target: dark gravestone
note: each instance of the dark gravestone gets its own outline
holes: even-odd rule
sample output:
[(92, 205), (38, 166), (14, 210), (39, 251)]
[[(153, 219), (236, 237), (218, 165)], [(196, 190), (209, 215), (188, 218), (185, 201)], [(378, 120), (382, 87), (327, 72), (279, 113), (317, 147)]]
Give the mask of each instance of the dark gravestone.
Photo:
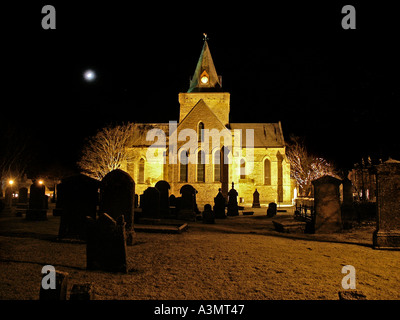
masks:
[(147, 218), (159, 219), (160, 217), (160, 192), (154, 187), (149, 187), (143, 192), (143, 196), (141, 197), (142, 209), (142, 217)]
[(11, 186), (7, 186), (5, 190), (5, 194), (4, 203), (7, 208), (11, 208), (13, 199), (13, 188)]
[(226, 201), (221, 191), (221, 188), (219, 188), (219, 191), (217, 195), (214, 199), (214, 210), (215, 218), (218, 219), (222, 219), (226, 218), (225, 208), (226, 206)]
[(228, 194), (227, 214), (229, 216), (237, 216), (239, 215), (237, 197), (238, 197), (238, 193), (234, 188), (234, 184), (232, 181), (232, 187)]
[(65, 202), (65, 197), (63, 187), (64, 189), (64, 185), (61, 183), (56, 186), (56, 206), (53, 210), (53, 216), (62, 216), (62, 213), (64, 205), (63, 202)]
[(126, 233), (127, 245), (132, 245), (135, 243), (134, 220), (134, 205), (135, 183), (131, 176), (126, 172), (119, 169), (117, 169), (108, 173), (102, 180), (100, 184), (100, 196), (99, 213), (106, 213), (115, 220), (116, 220), (123, 215), (126, 222)]
[(155, 185), (155, 187), (159, 192), (159, 197), (160, 215), (163, 217), (168, 217), (169, 215), (169, 205), (170, 207), (169, 198), (169, 191), (171, 187), (167, 181), (161, 180), (162, 181), (158, 181)]
[[(40, 286), (39, 299), (40, 300), (67, 300), (68, 275), (68, 273), (62, 272), (56, 270), (55, 273), (56, 282), (55, 285), (55, 289), (47, 288), (49, 289), (44, 289), (42, 285)], [(47, 274), (43, 274), (42, 278), (46, 276), (47, 276)]]
[(260, 203), (259, 197), (259, 193), (256, 188), (256, 190), (253, 194), (253, 202), (252, 207), (255, 208), (261, 208)]
[(191, 221), (195, 221), (196, 219), (197, 210), (196, 197), (197, 190), (192, 186), (188, 184), (185, 185), (180, 188), (180, 194), (182, 195), (179, 202), (178, 209), (178, 219), (186, 220)]
[(315, 233), (325, 233), (342, 232), (342, 227), (341, 212), (339, 187), (342, 181), (331, 176), (326, 175), (318, 179), (312, 181), (314, 188), (314, 208), (315, 216), (314, 227)]
[(400, 161), (389, 159), (389, 160), (377, 166), (376, 165), (377, 185), (377, 228), (373, 235), (373, 246), (377, 249), (400, 249)]
[(25, 187), (23, 187), (19, 189), (18, 200), (18, 204), (28, 204), (28, 189)]
[(267, 211), (267, 217), (274, 217), (277, 213), (277, 204), (273, 202), (269, 203)]
[(98, 200), (99, 194), (98, 196), (99, 181), (82, 174), (69, 177), (62, 180), (62, 193), (61, 206), (62, 206), (59, 230), (58, 238), (61, 239), (66, 238), (70, 238), (82, 240), (86, 240), (86, 217), (88, 216), (94, 219), (96, 218)]
[(26, 219), (29, 220), (38, 221), (43, 220), (47, 220), (46, 200), (45, 190), (45, 186), (35, 181), (31, 186), (30, 189), (29, 204), (29, 208), (26, 213)]
[(204, 207), (204, 210), (202, 214), (202, 222), (206, 224), (214, 224), (215, 222), (214, 211), (213, 213), (212, 208), (210, 204), (206, 204)]
[(97, 220), (87, 217), (87, 241), (86, 245), (87, 267), (88, 270), (99, 270), (111, 272), (127, 272), (126, 249), (125, 223), (124, 216), (119, 216), (117, 221), (105, 213), (99, 213), (99, 216)]
[(176, 197), (172, 193), (169, 198), (169, 210), (171, 218), (176, 218), (177, 213), (178, 209), (178, 202)]
[(92, 283), (84, 283), (80, 284), (74, 284), (71, 291), (70, 296), (70, 300), (77, 300), (82, 301), (93, 300), (95, 299), (94, 288), (94, 284)]

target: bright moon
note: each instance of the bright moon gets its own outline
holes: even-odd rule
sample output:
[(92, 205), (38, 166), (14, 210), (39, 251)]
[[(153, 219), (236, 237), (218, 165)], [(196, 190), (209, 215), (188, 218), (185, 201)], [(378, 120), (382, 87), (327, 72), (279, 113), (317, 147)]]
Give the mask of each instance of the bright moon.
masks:
[(95, 72), (91, 70), (88, 70), (84, 72), (84, 76), (83, 74), (85, 80), (89, 82), (94, 80), (96, 77), (96, 76)]

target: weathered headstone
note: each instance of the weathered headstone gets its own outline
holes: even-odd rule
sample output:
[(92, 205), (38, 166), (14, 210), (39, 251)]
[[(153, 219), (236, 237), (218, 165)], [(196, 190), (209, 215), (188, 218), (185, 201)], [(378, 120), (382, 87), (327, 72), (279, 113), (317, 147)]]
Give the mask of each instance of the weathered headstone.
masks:
[(204, 210), (202, 214), (202, 222), (206, 224), (214, 224), (215, 222), (214, 211), (213, 213), (212, 208), (210, 204), (206, 204), (204, 207)]
[(18, 204), (28, 204), (28, 189), (26, 187), (22, 187), (19, 189), (18, 198)]
[(214, 210), (215, 218), (218, 219), (222, 219), (226, 218), (225, 208), (226, 206), (226, 201), (221, 191), (223, 189), (219, 188), (219, 191), (217, 195), (214, 199)]
[(228, 193), (227, 215), (228, 216), (235, 216), (239, 215), (237, 197), (238, 197), (238, 193), (234, 188), (234, 182), (232, 182), (232, 187), (230, 191)]
[(62, 180), (62, 193), (61, 206), (62, 206), (59, 230), (58, 238), (61, 239), (66, 238), (70, 238), (82, 240), (86, 240), (86, 217), (89, 216), (95, 219), (96, 217), (98, 201), (99, 195), (98, 196), (99, 181), (82, 174), (69, 177)]
[(87, 217), (88, 228), (87, 229), (87, 240), (86, 244), (87, 266), (87, 270), (101, 270), (111, 272), (120, 272), (127, 273), (126, 248), (125, 223), (124, 216), (119, 216), (116, 221), (106, 213), (99, 213), (99, 216), (97, 220)]
[[(55, 270), (55, 289), (50, 288), (44, 289), (42, 285), (42, 283), (40, 287), (39, 298), (39, 300), (67, 300), (68, 274), (68, 273)], [(48, 275), (44, 274), (43, 274), (42, 278), (43, 278)]]
[(119, 169), (117, 169), (108, 173), (102, 180), (100, 184), (100, 194), (99, 213), (106, 213), (115, 220), (116, 220), (123, 215), (126, 222), (126, 235), (127, 245), (133, 245), (136, 241), (136, 235), (134, 229), (134, 205), (135, 183), (131, 176), (126, 172)]
[(197, 212), (196, 211), (197, 206), (196, 201), (196, 196), (197, 190), (192, 186), (188, 184), (182, 186), (180, 190), (181, 197), (179, 205), (179, 210), (177, 214), (179, 219), (193, 221), (195, 221)]
[(70, 300), (77, 300), (81, 301), (94, 300), (95, 298), (94, 288), (94, 284), (89, 282), (90, 283), (74, 284), (73, 286), (70, 293)]
[(341, 180), (331, 176), (326, 175), (322, 177), (312, 181), (314, 188), (314, 208), (315, 216), (314, 229), (315, 233), (325, 233), (342, 232), (342, 227), (339, 186), (341, 184)]
[(269, 203), (267, 211), (267, 217), (274, 217), (277, 213), (277, 204), (273, 202)]
[(162, 181), (158, 181), (155, 185), (155, 187), (159, 192), (159, 197), (160, 215), (163, 217), (168, 217), (169, 215), (169, 205), (170, 207), (169, 198), (169, 191), (171, 187), (167, 181), (161, 180)]
[(47, 214), (46, 205), (45, 201), (47, 200), (45, 193), (45, 186), (42, 184), (38, 184), (40, 183), (36, 181), (31, 185), (30, 189), (29, 204), (29, 208), (26, 212), (26, 219), (29, 220), (38, 221), (43, 220), (47, 220)]
[(400, 161), (389, 159), (388, 161), (376, 166), (377, 182), (377, 228), (373, 234), (373, 246), (377, 249), (400, 249)]
[(256, 190), (253, 194), (253, 202), (252, 207), (255, 208), (261, 208), (260, 203), (259, 197), (259, 193), (256, 188)]
[(160, 192), (154, 187), (149, 187), (143, 192), (143, 196), (141, 197), (142, 211), (142, 217), (149, 218), (159, 219), (160, 217)]

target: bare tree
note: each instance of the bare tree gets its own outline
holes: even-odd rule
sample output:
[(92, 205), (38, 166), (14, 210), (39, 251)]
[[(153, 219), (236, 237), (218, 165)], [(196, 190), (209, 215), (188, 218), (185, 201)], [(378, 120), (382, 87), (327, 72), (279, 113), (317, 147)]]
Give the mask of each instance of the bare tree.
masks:
[(113, 170), (121, 168), (124, 161), (129, 160), (128, 147), (131, 147), (133, 141), (135, 124), (133, 123), (114, 126), (108, 126), (98, 131), (96, 135), (87, 139), (87, 142), (83, 149), (81, 158), (77, 165), (82, 169), (82, 173), (94, 178), (100, 180), (108, 173)]
[(297, 181), (300, 189), (300, 195), (305, 196), (309, 196), (311, 193), (311, 183), (312, 181), (325, 175), (329, 175), (339, 177), (333, 165), (323, 158), (312, 155), (308, 152), (304, 142), (305, 141), (298, 137), (291, 137), (287, 144), (286, 155), (289, 160), (291, 167), (291, 177)]

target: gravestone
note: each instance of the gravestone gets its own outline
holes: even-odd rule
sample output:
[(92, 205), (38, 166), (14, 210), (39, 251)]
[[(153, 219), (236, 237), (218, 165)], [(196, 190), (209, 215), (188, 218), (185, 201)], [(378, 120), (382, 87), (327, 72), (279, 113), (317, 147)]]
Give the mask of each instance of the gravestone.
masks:
[(47, 220), (46, 200), (47, 200), (45, 193), (45, 187), (43, 184), (39, 184), (36, 180), (30, 187), (29, 208), (26, 212), (26, 220), (36, 221)]
[(253, 194), (253, 202), (252, 207), (255, 208), (261, 208), (260, 203), (259, 197), (259, 193), (256, 188), (256, 190)]
[(192, 186), (188, 184), (185, 185), (180, 188), (180, 194), (182, 195), (179, 201), (178, 202), (178, 207), (177, 218), (180, 219), (184, 220), (195, 221), (196, 219), (197, 210), (196, 197), (197, 190)]
[(126, 222), (125, 226), (126, 228), (126, 235), (127, 245), (132, 245), (136, 242), (136, 237), (134, 229), (134, 205), (135, 183), (131, 176), (126, 172), (119, 169), (117, 169), (108, 173), (102, 180), (100, 184), (100, 194), (99, 213), (106, 213), (115, 220), (116, 220), (123, 215)]
[(215, 222), (214, 213), (210, 204), (206, 204), (204, 207), (204, 210), (202, 214), (202, 222), (206, 224), (214, 224)]
[(218, 219), (222, 219), (226, 218), (225, 208), (226, 206), (226, 201), (221, 191), (223, 189), (219, 188), (219, 191), (217, 195), (214, 199), (214, 210), (215, 218)]
[(78, 284), (74, 284), (71, 290), (70, 295), (70, 300), (86, 301), (95, 299), (94, 286), (94, 284), (90, 282), (86, 283)]
[(62, 216), (63, 206), (64, 206), (63, 202), (65, 201), (64, 198), (65, 197), (63, 187), (65, 186), (61, 183), (56, 186), (56, 206), (53, 210), (53, 216)]
[(267, 211), (267, 217), (272, 217), (276, 216), (277, 212), (277, 204), (273, 202), (272, 202), (270, 203), (269, 203)]
[(28, 189), (25, 187), (23, 187), (19, 189), (18, 200), (18, 204), (28, 204)]
[(169, 198), (169, 208), (170, 216), (173, 218), (175, 218), (177, 214), (178, 208), (178, 202), (176, 197), (172, 193)]
[(331, 176), (326, 175), (318, 179), (312, 181), (314, 188), (314, 227), (315, 233), (325, 233), (342, 232), (342, 227), (341, 212), (339, 187), (342, 181)]
[[(44, 289), (42, 285), (40, 286), (39, 299), (40, 300), (67, 300), (67, 296), (68, 278), (69, 274), (65, 272), (57, 271), (56, 269), (55, 274), (56, 281), (55, 285), (55, 289), (47, 288), (49, 289)], [(42, 278), (43, 278), (48, 275), (47, 274), (43, 274)]]
[(154, 187), (149, 187), (143, 192), (143, 196), (141, 197), (142, 211), (142, 217), (147, 218), (159, 219), (160, 217), (160, 192)]
[(86, 217), (89, 216), (95, 219), (97, 211), (99, 181), (82, 174), (80, 174), (64, 178), (61, 183), (62, 185), (61, 189), (62, 191), (61, 202), (60, 206), (62, 206), (59, 230), (58, 239), (69, 238), (82, 240), (86, 240)]
[(227, 215), (228, 216), (237, 216), (239, 215), (237, 197), (238, 197), (238, 193), (234, 188), (234, 182), (232, 182), (232, 187), (230, 191), (228, 193)]
[(171, 187), (167, 181), (162, 180), (160, 181), (159, 181), (155, 184), (155, 188), (159, 191), (159, 199), (160, 215), (163, 217), (168, 217), (169, 215), (169, 205), (170, 207), (169, 198), (169, 191)]
[(13, 188), (11, 186), (7, 186), (5, 190), (5, 194), (4, 203), (7, 208), (11, 208), (13, 199)]
[(400, 249), (400, 161), (389, 159), (388, 161), (376, 166), (377, 188), (377, 228), (373, 234), (373, 246), (377, 249)]
[(127, 273), (126, 248), (126, 237), (125, 230), (126, 228), (123, 214), (119, 216), (116, 221), (106, 213), (99, 213), (99, 216), (97, 220), (87, 216), (87, 226), (86, 258), (87, 270), (99, 270), (111, 272), (118, 272)]

